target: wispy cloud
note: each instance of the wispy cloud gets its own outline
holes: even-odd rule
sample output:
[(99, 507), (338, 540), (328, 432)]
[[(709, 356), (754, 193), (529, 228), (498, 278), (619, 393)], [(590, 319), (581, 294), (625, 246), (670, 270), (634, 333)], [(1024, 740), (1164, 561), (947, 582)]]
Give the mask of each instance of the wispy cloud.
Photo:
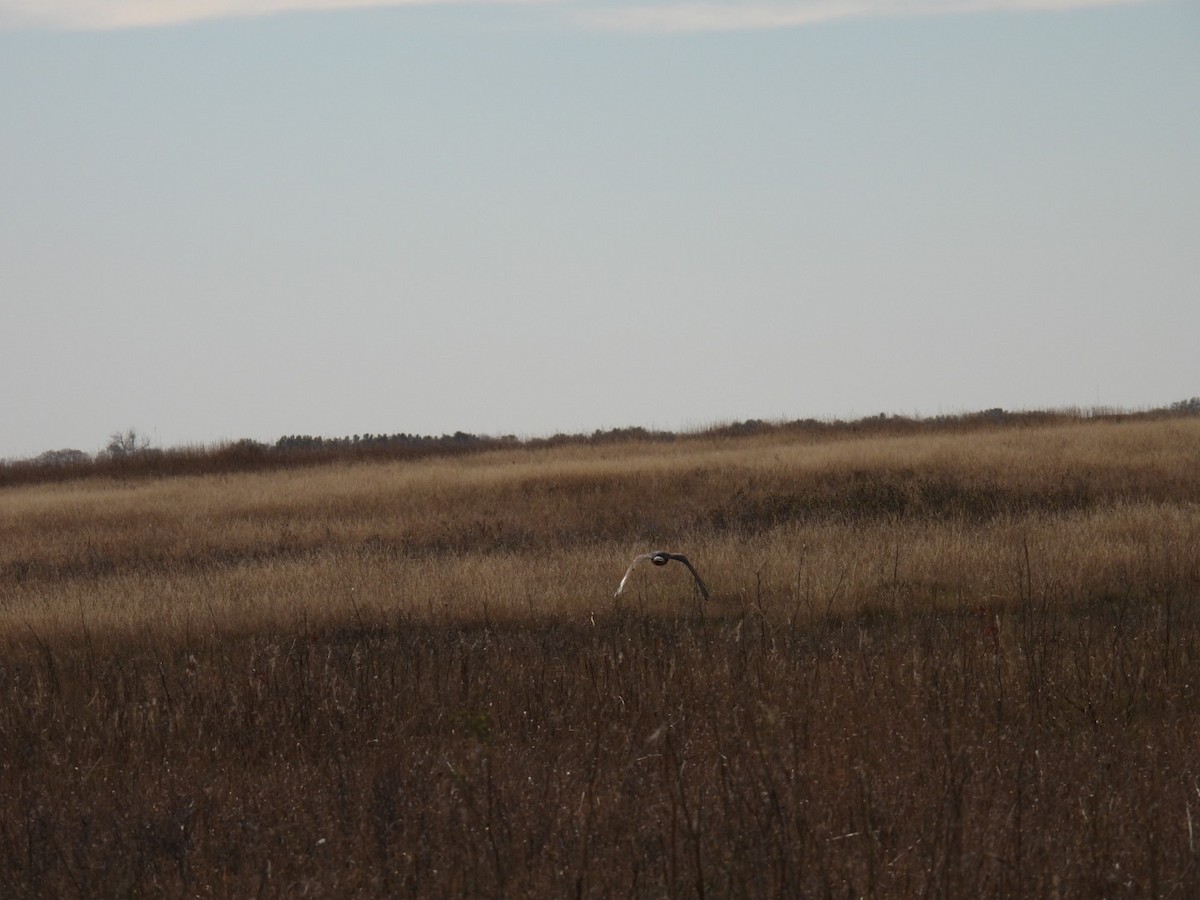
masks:
[(793, 0), (763, 3), (719, 2), (639, 3), (580, 10), (581, 17), (593, 26), (615, 30), (651, 33), (754, 30), (794, 28), (847, 19), (912, 17), (1012, 11), (1017, 12), (1057, 11), (1152, 2), (1157, 0)]
[(491, 0), (0, 0), (0, 28), (38, 27), (77, 30), (96, 30), (171, 26), (212, 19), (256, 17), (289, 12), (350, 10), (388, 7), (456, 5), (498, 6), (555, 5), (590, 27), (623, 31), (656, 33), (794, 28), (845, 19), (913, 17), (1005, 11), (1050, 11), (1156, 2), (1161, 0), (767, 0), (763, 2), (736, 2), (732, 0), (661, 2), (650, 0)]
[(290, 12), (351, 10), (390, 7), (448, 5), (525, 5), (549, 2), (554, 0), (0, 0), (0, 28), (39, 27), (73, 30), (99, 30), (170, 26), (212, 19), (256, 17)]

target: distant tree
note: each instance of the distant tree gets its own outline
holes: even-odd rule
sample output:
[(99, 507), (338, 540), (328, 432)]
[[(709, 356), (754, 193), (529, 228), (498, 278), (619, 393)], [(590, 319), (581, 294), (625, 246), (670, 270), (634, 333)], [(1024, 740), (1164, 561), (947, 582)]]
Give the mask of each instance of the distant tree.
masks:
[(131, 427), (124, 432), (115, 432), (109, 436), (109, 441), (104, 452), (108, 457), (116, 459), (126, 458), (145, 453), (150, 447), (150, 441)]
[(75, 449), (62, 449), (43, 452), (33, 460), (36, 464), (50, 466), (65, 466), (82, 464), (90, 461), (91, 457), (85, 452)]
[(261, 456), (269, 450), (268, 445), (253, 439), (244, 438), (236, 441), (227, 446), (229, 451), (238, 452), (246, 456)]
[(1178, 401), (1171, 404), (1171, 410), (1177, 412), (1194, 413), (1200, 413), (1200, 397), (1194, 397), (1187, 400)]

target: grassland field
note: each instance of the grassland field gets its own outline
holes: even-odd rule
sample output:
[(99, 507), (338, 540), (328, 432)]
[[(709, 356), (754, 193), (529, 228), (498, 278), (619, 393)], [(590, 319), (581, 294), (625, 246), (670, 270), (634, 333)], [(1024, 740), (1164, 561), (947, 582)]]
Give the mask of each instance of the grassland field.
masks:
[[(96, 477), (0, 489), (0, 881), (6, 897), (125, 896), (1200, 897), (1200, 417), (1184, 415), (885, 433), (696, 435), (673, 441), (504, 448), (446, 457), (158, 478)], [(705, 603), (680, 565), (638, 568), (621, 598), (612, 595), (631, 558), (652, 548), (686, 552), (714, 593)]]

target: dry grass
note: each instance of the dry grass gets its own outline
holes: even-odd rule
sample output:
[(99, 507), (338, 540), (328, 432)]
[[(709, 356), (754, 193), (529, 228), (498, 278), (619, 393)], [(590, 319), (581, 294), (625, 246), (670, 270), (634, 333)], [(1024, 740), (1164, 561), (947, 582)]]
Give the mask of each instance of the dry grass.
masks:
[[(1200, 886), (1200, 656), (1200, 419), (1183, 417), (889, 436), (770, 434), (691, 441), (504, 450), (448, 459), (124, 482), (99, 479), (0, 491), (0, 879), (22, 897), (72, 894), (319, 895), (1052, 895), (1194, 896)], [(619, 605), (611, 595), (630, 557), (658, 545), (687, 551), (717, 595), (701, 605), (685, 569), (644, 567)]]

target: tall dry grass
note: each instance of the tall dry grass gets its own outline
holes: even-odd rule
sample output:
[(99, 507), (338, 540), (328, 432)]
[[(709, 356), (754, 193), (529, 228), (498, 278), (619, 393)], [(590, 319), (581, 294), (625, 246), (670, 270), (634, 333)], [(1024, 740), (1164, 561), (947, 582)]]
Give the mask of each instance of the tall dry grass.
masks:
[[(675, 442), (512, 449), (448, 459), (126, 482), (105, 478), (0, 491), (0, 879), (16, 895), (562, 895), (1192, 896), (1200, 886), (1200, 666), (1200, 419), (1179, 418), (867, 436), (770, 433)], [(688, 552), (716, 594), (704, 605), (680, 566), (641, 570), (619, 602), (611, 594), (632, 555), (659, 546)]]
[[(733, 607), (750, 602), (771, 618), (815, 611), (844, 613), (873, 602), (991, 602), (1012, 597), (1011, 583), (1028, 553), (1065, 600), (1155, 583), (1187, 586), (1193, 576), (1200, 492), (1200, 419), (1100, 423), (916, 437), (791, 441), (776, 435), (705, 442), (500, 452), (448, 460), (129, 482), (100, 480), (9, 490), (0, 495), (0, 635), (70, 633), (84, 624), (103, 633), (180, 626), (204, 617), (209, 626), (236, 632), (297, 622), (432, 617), (523, 616), (531, 612), (572, 617), (606, 609), (625, 564), (636, 552), (662, 545), (691, 552), (719, 597)], [(638, 574), (633, 597), (673, 605), (688, 597), (687, 576), (671, 569)]]

